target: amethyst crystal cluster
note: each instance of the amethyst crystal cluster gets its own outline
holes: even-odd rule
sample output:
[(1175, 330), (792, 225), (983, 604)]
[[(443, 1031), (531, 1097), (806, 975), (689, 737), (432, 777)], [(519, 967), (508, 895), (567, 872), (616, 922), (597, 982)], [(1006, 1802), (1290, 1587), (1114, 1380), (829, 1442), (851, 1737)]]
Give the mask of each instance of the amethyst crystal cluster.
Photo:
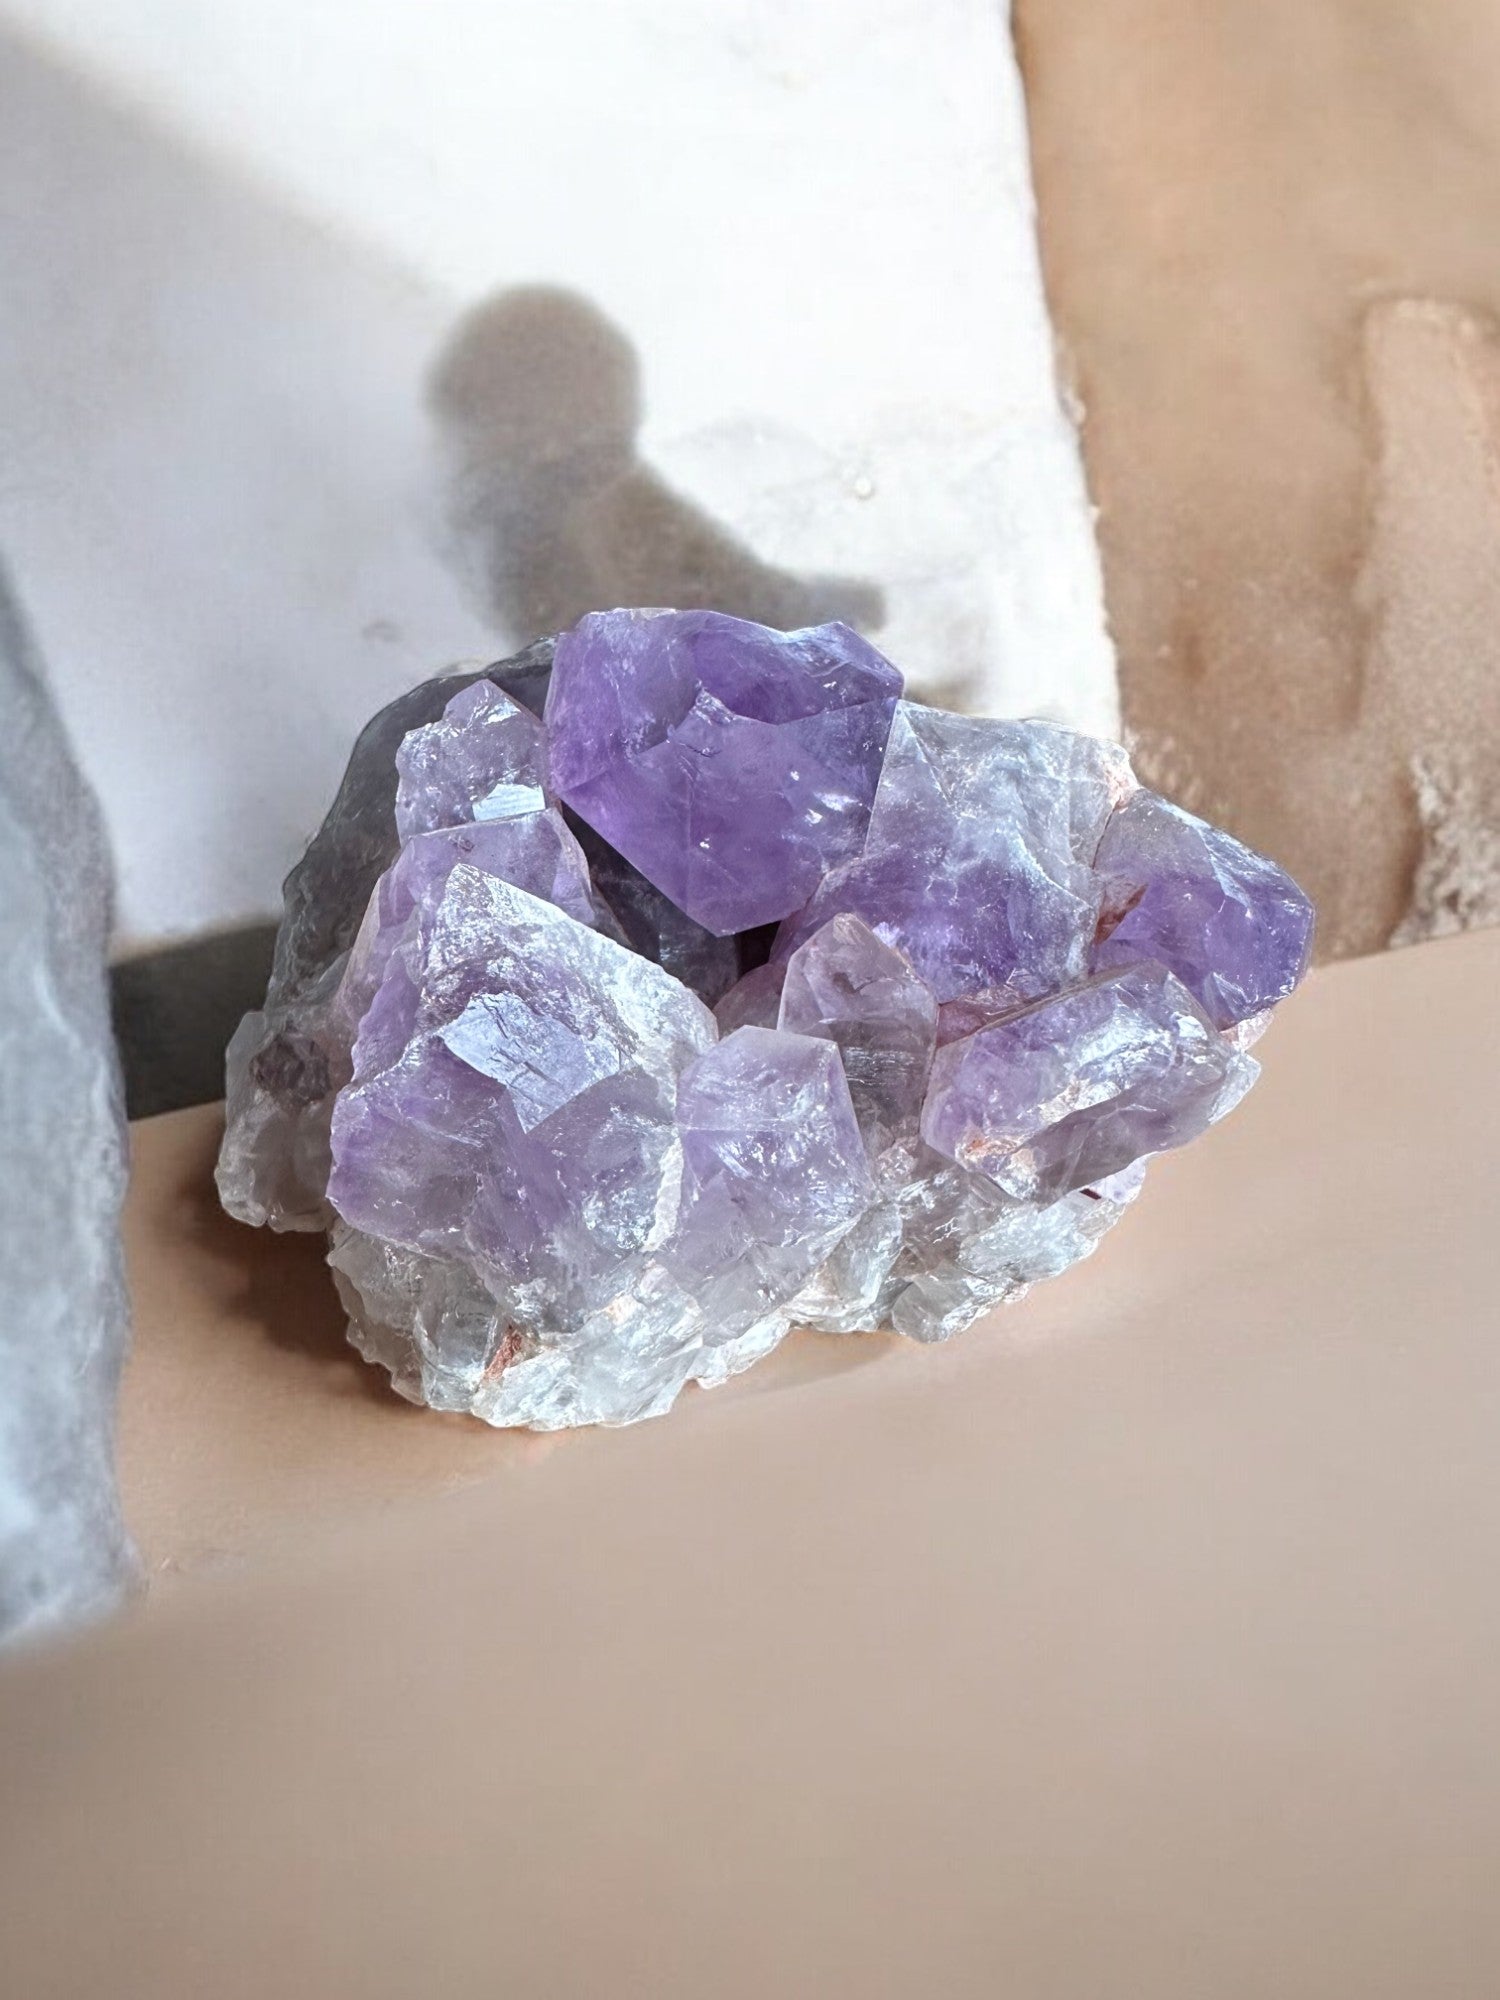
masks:
[(384, 710), (365, 730), (325, 825), (290, 878), (271, 989), (229, 1048), (229, 1118), (218, 1183), (233, 1215), (277, 1228), (326, 1229), (354, 1343), (407, 1397), (504, 1425), (618, 1424), (665, 1411), (687, 1382), (717, 1383), (767, 1353), (793, 1325), (941, 1340), (1089, 1253), (1138, 1190), (1147, 1156), (1190, 1140), (1234, 1105), (1257, 1074), (1247, 1046), (1307, 965), (1312, 910), (1287, 875), (1231, 838), (1136, 785), (1123, 750), (1046, 723), (961, 718), (902, 700), (897, 670), (842, 625), (782, 634), (711, 612), (600, 613), (487, 674), (429, 682)]

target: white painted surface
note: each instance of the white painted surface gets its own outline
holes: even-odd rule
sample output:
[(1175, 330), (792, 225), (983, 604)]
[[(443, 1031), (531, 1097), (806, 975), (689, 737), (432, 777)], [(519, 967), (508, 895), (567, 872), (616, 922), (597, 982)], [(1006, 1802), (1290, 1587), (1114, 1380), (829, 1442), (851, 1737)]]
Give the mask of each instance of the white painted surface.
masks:
[[(263, 912), (325, 802), (355, 726), (380, 701), (427, 670), (502, 650), (545, 610), (619, 592), (662, 601), (704, 574), (741, 610), (785, 598), (820, 614), (850, 607), (919, 688), (983, 709), (1047, 712), (1107, 731), (1116, 723), (1114, 675), (1077, 445), (1058, 405), (1033, 237), (1023, 108), (1001, 7), (984, 0), (496, 0), (213, 0), (0, 0), (0, 119), (8, 155), (0, 211), (0, 533), (116, 835), (126, 935), (152, 937)], [(459, 353), (463, 417), (434, 420), (431, 371)], [(483, 302), (538, 284), (574, 294), (497, 307)], [(631, 349), (639, 368), (640, 426), (630, 435)]]

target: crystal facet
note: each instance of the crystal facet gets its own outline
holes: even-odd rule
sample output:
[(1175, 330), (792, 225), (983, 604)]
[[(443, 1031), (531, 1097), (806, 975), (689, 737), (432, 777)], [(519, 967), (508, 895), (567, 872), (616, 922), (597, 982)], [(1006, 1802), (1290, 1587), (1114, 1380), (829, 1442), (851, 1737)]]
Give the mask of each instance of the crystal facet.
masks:
[(808, 901), (825, 871), (856, 851), (864, 835), (901, 679), (895, 668), (847, 627), (833, 624), (785, 634), (714, 612), (612, 612), (589, 615), (558, 642), (546, 712), (553, 782), (559, 795), (678, 907), (715, 934), (727, 935), (784, 918)]
[(397, 833), (402, 840), (437, 828), (510, 819), (536, 813), (546, 804), (547, 736), (539, 720), (495, 684), (482, 679), (462, 689), (447, 704), (437, 721), (409, 732), (396, 753), (398, 780), (395, 813)]
[(1012, 1199), (1049, 1203), (1122, 1170), (1138, 1158), (1187, 1143), (1237, 1102), (1259, 1071), (1255, 1062), (1221, 1037), (1179, 980), (1159, 965), (1132, 965), (1041, 1001), (945, 1046), (936, 1058), (922, 1119), (922, 1136), (937, 1152), (983, 1174)]
[(749, 1026), (739, 1029), (697, 1059), (682, 1076), (678, 1108), (684, 1167), (683, 1203), (670, 1258), (678, 1277), (694, 1286), (714, 1313), (755, 1320), (792, 1299), (875, 1196), (840, 1055), (832, 1044), (808, 1036)]
[(785, 967), (777, 1024), (784, 1030), (828, 1037), (839, 1049), (859, 1124), (873, 1158), (899, 1138), (915, 1136), (935, 1050), (938, 1012), (936, 998), (901, 951), (883, 941), (859, 918), (845, 913), (830, 920), (791, 955)]
[(850, 911), (903, 951), (942, 1002), (988, 989), (1003, 989), (1024, 1001), (1082, 976), (1094, 933), (1101, 892), (1091, 866), (1107, 817), (1134, 784), (1123, 750), (1051, 725), (965, 718), (902, 701), (894, 719), (866, 839), (858, 855), (830, 871), (803, 910), (783, 924), (773, 955), (784, 958), (833, 915)]
[(1173, 971), (1220, 1029), (1228, 1029), (1286, 998), (1307, 971), (1314, 914), (1306, 896), (1284, 871), (1231, 836), (1143, 789), (1114, 813), (1105, 830), (1095, 863), (1103, 884), (1104, 918), (1091, 961), (1099, 970), (1153, 961)]
[(724, 994), (714, 1009), (721, 1034), (726, 1035), (743, 1025), (774, 1027), (778, 1025), (781, 995), (786, 976), (786, 963), (772, 961), (754, 968), (745, 974)]
[(427, 684), (382, 713), (363, 734), (330, 817), (292, 878), (270, 993), (231, 1044), (229, 1125), (219, 1172), (226, 1205), (246, 1220), (330, 1229), (330, 1260), (355, 1344), (408, 1398), (504, 1425), (620, 1424), (663, 1412), (689, 1382), (713, 1386), (765, 1355), (797, 1324), (837, 1335), (884, 1327), (920, 1341), (942, 1340), (1090, 1253), (1139, 1192), (1147, 1157), (1189, 1139), (1232, 1107), (1257, 1072), (1246, 1050), (1305, 965), (1311, 913), (1274, 865), (1137, 787), (1123, 750), (1051, 725), (957, 717), (901, 701), (896, 671), (842, 626), (784, 635), (711, 613), (606, 612), (484, 675)]

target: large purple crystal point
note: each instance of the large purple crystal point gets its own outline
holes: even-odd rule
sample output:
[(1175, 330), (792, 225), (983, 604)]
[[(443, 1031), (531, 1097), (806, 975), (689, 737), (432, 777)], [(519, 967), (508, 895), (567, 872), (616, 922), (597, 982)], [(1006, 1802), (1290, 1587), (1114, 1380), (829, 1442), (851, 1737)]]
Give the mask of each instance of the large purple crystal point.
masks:
[(1108, 815), (1135, 783), (1121, 749), (1050, 725), (962, 717), (902, 701), (894, 720), (867, 834), (860, 855), (830, 872), (804, 909), (782, 926), (773, 956), (784, 958), (833, 915), (850, 911), (903, 951), (942, 1002), (987, 989), (1010, 988), (1020, 1000), (1034, 997), (1082, 976), (1095, 928), (1100, 894), (1091, 864)]
[(1097, 977), (1087, 984), (1034, 1004), (938, 1051), (922, 1120), (922, 1136), (936, 1151), (984, 1175), (1012, 1199), (1047, 1203), (1116, 1173), (1141, 1157), (1186, 1143), (1237, 1102), (1259, 1071), (1253, 1059), (1232, 1049), (1177, 979), (1158, 965), (1139, 965)]
[(808, 901), (825, 872), (857, 851), (865, 833), (901, 676), (874, 648), (840, 623), (785, 634), (715, 612), (620, 611), (588, 615), (558, 642), (546, 712), (553, 786), (563, 799), (692, 919), (723, 936), (781, 919)]
[(860, 918), (845, 914), (833, 918), (793, 953), (787, 963), (779, 1010), (779, 1028), (831, 1040), (839, 1049), (859, 1125), (873, 1158), (898, 1138), (915, 1136), (936, 1042), (938, 1008), (935, 997), (902, 952), (880, 939)]
[(1142, 790), (1118, 809), (1105, 828), (1095, 864), (1103, 882), (1104, 913), (1092, 961), (1099, 970), (1150, 960), (1173, 971), (1220, 1029), (1228, 1029), (1288, 996), (1307, 970), (1314, 923), (1311, 902), (1284, 871), (1262, 855), (1150, 791)]

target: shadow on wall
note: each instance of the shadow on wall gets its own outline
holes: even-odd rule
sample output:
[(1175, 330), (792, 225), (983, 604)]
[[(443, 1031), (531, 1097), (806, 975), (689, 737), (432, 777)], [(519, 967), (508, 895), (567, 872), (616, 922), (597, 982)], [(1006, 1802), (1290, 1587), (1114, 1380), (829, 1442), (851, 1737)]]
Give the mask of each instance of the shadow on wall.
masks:
[(587, 299), (565, 289), (539, 286), (505, 290), (468, 312), (433, 368), (428, 395), (451, 463), (450, 515), (464, 555), (476, 571), (489, 609), (517, 645), (570, 625), (587, 611), (629, 604), (714, 608), (783, 629), (839, 619), (864, 630), (878, 630), (884, 616), (884, 594), (870, 583), (836, 576), (799, 576), (767, 564), (641, 461), (636, 446), (643, 402), (637, 356), (623, 333)]

